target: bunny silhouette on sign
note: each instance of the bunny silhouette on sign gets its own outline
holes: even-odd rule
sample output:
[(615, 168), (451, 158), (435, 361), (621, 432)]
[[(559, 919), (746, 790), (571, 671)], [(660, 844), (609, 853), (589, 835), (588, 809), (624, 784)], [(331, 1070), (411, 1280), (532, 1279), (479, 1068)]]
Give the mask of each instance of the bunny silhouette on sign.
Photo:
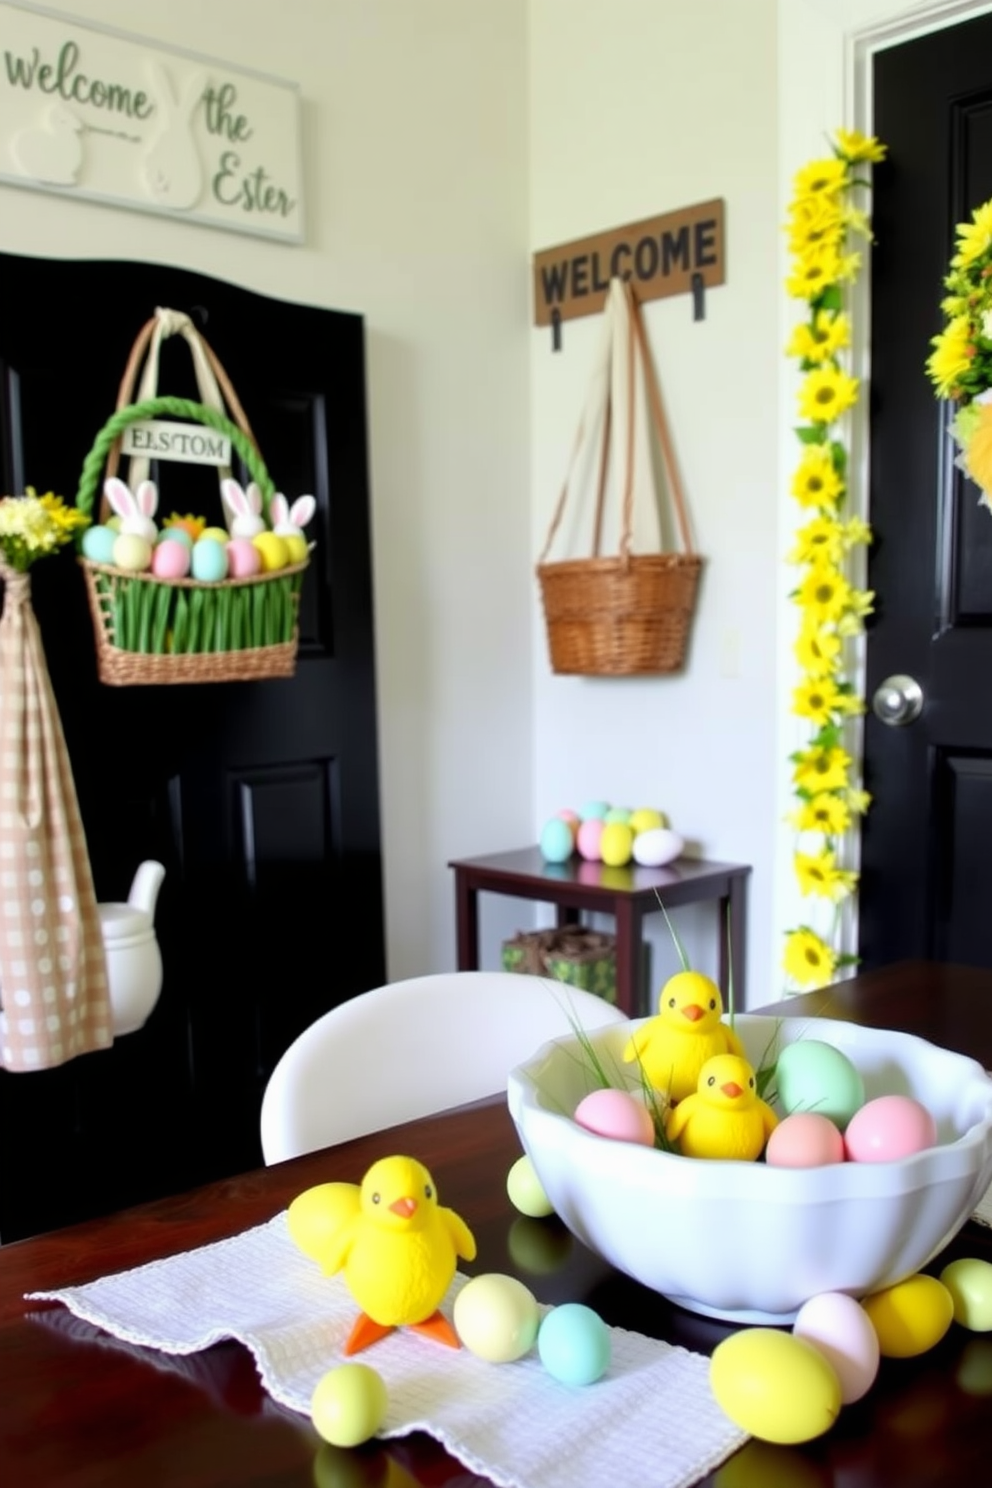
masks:
[(277, 535), (303, 537), (302, 528), (310, 522), (315, 514), (316, 506), (315, 498), (311, 495), (303, 495), (296, 499), (290, 508), (287, 499), (280, 491), (272, 496), (270, 507), (273, 529)]
[(152, 519), (157, 509), (158, 496), (155, 484), (149, 480), (141, 482), (133, 494), (125, 483), (117, 477), (109, 477), (104, 484), (104, 492), (115, 513), (121, 518), (120, 531), (145, 538), (151, 545), (155, 545), (158, 529)]
[(84, 127), (82, 123), (72, 111), (61, 104), (54, 104), (47, 109), (41, 126), (21, 129), (11, 139), (11, 152), (20, 171), (32, 179), (54, 185), (72, 185), (76, 183), (83, 160), (83, 147), (80, 134)]
[(262, 515), (262, 495), (259, 486), (253, 481), (245, 491), (234, 478), (226, 478), (221, 483), (222, 500), (228, 515), (228, 526), (232, 536), (252, 538), (266, 530), (266, 523)]
[(158, 60), (148, 57), (146, 64), (153, 88), (159, 127), (149, 142), (141, 168), (147, 189), (158, 204), (180, 210), (192, 208), (199, 199), (202, 185), (203, 171), (192, 128), (194, 114), (201, 101), (206, 80), (204, 72), (198, 70), (188, 75), (177, 97), (168, 73)]

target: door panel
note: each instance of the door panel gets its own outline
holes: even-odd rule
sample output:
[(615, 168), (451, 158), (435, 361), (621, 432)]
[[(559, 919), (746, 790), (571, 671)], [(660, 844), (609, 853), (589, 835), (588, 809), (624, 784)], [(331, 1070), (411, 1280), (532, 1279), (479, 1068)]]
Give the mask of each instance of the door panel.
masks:
[(880, 52), (874, 62), (874, 132), (889, 146), (889, 159), (874, 170), (872, 264), (870, 517), (876, 538), (869, 556), (868, 584), (876, 593), (876, 615), (867, 634), (867, 692), (869, 700), (884, 677), (908, 673), (921, 684), (925, 701), (920, 719), (906, 727), (887, 727), (869, 713), (865, 729), (865, 783), (874, 800), (863, 827), (859, 950), (866, 968), (914, 955), (992, 965), (992, 919), (977, 901), (976, 886), (987, 883), (988, 763), (992, 753), (992, 515), (978, 504), (976, 487), (956, 468), (948, 426), (950, 410), (935, 399), (925, 368), (931, 338), (942, 325), (940, 306), (956, 225), (992, 195), (992, 17), (986, 16)]
[[(167, 866), (156, 919), (165, 970), (161, 1000), (144, 1029), (56, 1071), (0, 1076), (0, 1238), (6, 1240), (258, 1164), (258, 1114), (265, 1081), (280, 1053), (298, 1032), (328, 1007), (384, 980), (384, 967), (363, 343), (361, 318), (278, 302), (184, 270), (132, 263), (42, 261), (0, 255), (0, 478), (4, 490), (51, 489), (73, 499), (83, 458), (111, 411), (132, 339), (157, 304), (191, 312), (228, 370), (279, 490), (314, 493), (318, 511), (307, 533), (318, 543), (301, 597), (299, 659), (295, 678), (252, 683), (111, 688), (96, 680), (92, 629), (78, 566), (69, 552), (35, 567), (34, 599), (77, 784), (99, 900), (125, 898), (137, 863), (154, 856)], [(160, 519), (174, 510), (222, 519), (215, 471), (165, 464), (151, 472), (160, 482)], [(188, 348), (176, 338), (163, 345), (159, 390), (196, 398)]]

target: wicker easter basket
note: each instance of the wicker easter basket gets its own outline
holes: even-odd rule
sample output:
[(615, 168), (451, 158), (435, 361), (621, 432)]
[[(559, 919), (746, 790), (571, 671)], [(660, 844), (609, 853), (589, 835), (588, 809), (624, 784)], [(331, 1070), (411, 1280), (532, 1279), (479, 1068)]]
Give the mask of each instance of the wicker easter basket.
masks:
[[(299, 595), (309, 560), (247, 578), (232, 578), (210, 583), (191, 578), (165, 580), (149, 572), (132, 572), (80, 555), (96, 642), (98, 674), (102, 683), (115, 686), (260, 680), (293, 676), (297, 656)], [(132, 423), (164, 415), (194, 421), (226, 436), (262, 493), (265, 520), (275, 488), (230, 382), (212, 351), (202, 342), (204, 354), (238, 422), (216, 407), (179, 397), (153, 396), (130, 402), (137, 368), (153, 334), (155, 319), (146, 324), (136, 341), (121, 386), (117, 409), (102, 427), (84, 461), (75, 500), (77, 508), (91, 518), (103, 480), (116, 472), (122, 433)], [(104, 494), (97, 515), (102, 520), (109, 512)]]
[[(668, 425), (637, 301), (626, 282), (614, 279), (607, 302), (606, 355), (613, 362), (612, 395), (608, 387), (600, 414), (599, 471), (592, 557), (547, 562), (564, 513), (578, 456), (586, 441), (588, 420), (581, 420), (567, 474), (537, 568), (545, 616), (552, 670), (557, 674), (614, 676), (674, 673), (683, 667), (703, 560), (693, 550), (685, 500)], [(652, 423), (660, 446), (683, 552), (633, 553), (635, 373), (639, 360)], [(622, 441), (621, 483), (622, 504), (619, 552), (612, 556), (600, 556), (611, 424), (616, 421)], [(617, 334), (616, 321), (627, 323), (625, 346)], [(614, 420), (612, 398), (618, 399)]]

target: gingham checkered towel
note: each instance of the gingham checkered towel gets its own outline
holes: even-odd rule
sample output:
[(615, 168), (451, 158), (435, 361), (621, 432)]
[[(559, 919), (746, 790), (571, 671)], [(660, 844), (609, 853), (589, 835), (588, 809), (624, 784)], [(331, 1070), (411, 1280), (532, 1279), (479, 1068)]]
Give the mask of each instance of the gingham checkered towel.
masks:
[[(584, 1389), (563, 1386), (547, 1373), (534, 1353), (512, 1364), (494, 1365), (401, 1330), (360, 1356), (382, 1375), (390, 1403), (382, 1437), (399, 1437), (419, 1429), (430, 1433), (469, 1469), (506, 1488), (603, 1488), (608, 1483), (651, 1484), (653, 1488), (689, 1488), (747, 1439), (720, 1410), (709, 1387), (708, 1358), (632, 1332), (612, 1328), (612, 1362), (605, 1377)], [(341, 1276), (328, 1278), (293, 1245), (283, 1213), (268, 1223), (223, 1241), (84, 1285), (31, 1295), (63, 1302), (73, 1313), (125, 1341), (175, 1354), (190, 1354), (223, 1339), (239, 1339), (254, 1355), (264, 1387), (280, 1403), (305, 1414), (318, 1379), (343, 1359), (342, 1348), (357, 1310)], [(458, 1275), (445, 1301), (446, 1312), (466, 1279)]]

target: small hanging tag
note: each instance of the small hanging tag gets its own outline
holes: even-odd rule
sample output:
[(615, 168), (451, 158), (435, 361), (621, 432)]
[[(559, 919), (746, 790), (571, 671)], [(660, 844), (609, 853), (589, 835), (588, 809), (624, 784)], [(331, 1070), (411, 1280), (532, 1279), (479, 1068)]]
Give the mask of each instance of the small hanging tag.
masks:
[(701, 321), (705, 319), (705, 297), (703, 274), (697, 271), (692, 274), (691, 281), (691, 288), (693, 299), (693, 321)]

